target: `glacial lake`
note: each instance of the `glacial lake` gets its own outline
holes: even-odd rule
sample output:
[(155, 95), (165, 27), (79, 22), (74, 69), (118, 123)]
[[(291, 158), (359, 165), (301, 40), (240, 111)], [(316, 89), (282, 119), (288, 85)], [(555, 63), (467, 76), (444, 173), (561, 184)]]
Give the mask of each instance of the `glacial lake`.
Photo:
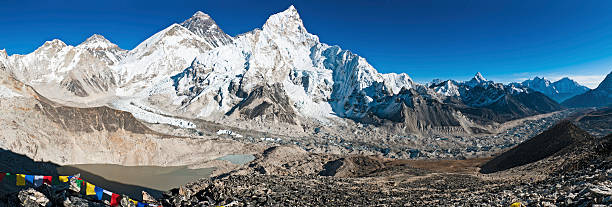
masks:
[(230, 154), (216, 159), (219, 160), (223, 160), (231, 162), (233, 164), (242, 165), (252, 161), (255, 159), (254, 155), (248, 154)]
[(81, 173), (81, 178), (89, 182), (112, 192), (120, 194), (124, 194), (137, 199), (142, 199), (142, 195), (141, 191), (145, 191), (157, 198), (161, 197), (162, 193), (169, 190), (203, 178), (208, 178), (215, 168), (190, 169), (185, 166), (170, 167), (150, 166), (126, 166), (107, 164), (81, 164), (75, 165), (64, 166), (57, 168), (57, 172), (61, 175), (73, 175), (77, 173)]

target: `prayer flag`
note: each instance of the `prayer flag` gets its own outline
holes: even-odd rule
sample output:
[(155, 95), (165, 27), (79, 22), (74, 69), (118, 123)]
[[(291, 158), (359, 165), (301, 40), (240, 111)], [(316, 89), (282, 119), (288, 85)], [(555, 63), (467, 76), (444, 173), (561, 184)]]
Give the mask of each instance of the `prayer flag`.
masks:
[(5, 182), (9, 183), (13, 182), (11, 183), (15, 183), (16, 176), (15, 174), (7, 173), (6, 172), (6, 176), (4, 178)]
[(19, 186), (25, 186), (25, 177), (27, 177), (23, 174), (16, 174), (16, 185)]
[(103, 195), (103, 191), (104, 191), (102, 188), (95, 186), (94, 190), (98, 199), (98, 200), (102, 200)]
[(52, 185), (52, 176), (43, 176), (43, 183), (50, 185)]
[(110, 206), (118, 206), (119, 202), (119, 195), (114, 193), (113, 192), (111, 198), (110, 202)]
[(49, 176), (51, 180), (51, 184), (49, 185), (59, 185), (60, 183), (59, 177), (51, 176)]
[(145, 204), (140, 202), (137, 202), (137, 207), (145, 207)]
[(112, 196), (113, 193), (107, 190), (103, 189), (103, 193), (109, 196)]
[(6, 174), (7, 173), (0, 173), (0, 182), (3, 180)]
[(69, 181), (69, 176), (59, 176), (59, 181), (64, 182), (64, 183)]
[(33, 184), (34, 182), (34, 176), (32, 175), (25, 175), (25, 180), (29, 183)]
[(95, 189), (95, 185), (92, 184), (88, 182), (86, 182), (87, 186), (86, 184), (86, 195), (96, 195)]
[(34, 186), (37, 187), (41, 186), (43, 184), (43, 180), (44, 176), (41, 176), (37, 175), (35, 176), (34, 177)]

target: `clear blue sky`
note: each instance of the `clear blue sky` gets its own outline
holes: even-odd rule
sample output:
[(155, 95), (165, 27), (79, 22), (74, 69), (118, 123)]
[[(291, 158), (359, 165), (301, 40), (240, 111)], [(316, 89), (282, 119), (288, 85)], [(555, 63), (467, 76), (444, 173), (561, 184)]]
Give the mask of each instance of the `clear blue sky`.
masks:
[(571, 76), (592, 87), (612, 70), (612, 1), (573, 1), (557, 0), (553, 1), (455, 0), (391, 1), (286, 1), (282, 0), (266, 1), (238, 1), (234, 0), (218, 1), (128, 1), (124, 0), (84, 1), (54, 1), (0, 0), (0, 48), (6, 48), (9, 54), (22, 54), (31, 52), (47, 40), (57, 38), (75, 46), (94, 33), (100, 33), (124, 49), (130, 49), (146, 38), (171, 24), (188, 18), (196, 11), (200, 10), (211, 15), (228, 34), (236, 35), (262, 26), (269, 15), (283, 10), (293, 3), (297, 7), (308, 31), (319, 36), (322, 42), (339, 45), (364, 57), (381, 72), (406, 72), (417, 82), (425, 82), (435, 78), (464, 80), (480, 70), (488, 79), (505, 82), (540, 76), (557, 79), (563, 76)]

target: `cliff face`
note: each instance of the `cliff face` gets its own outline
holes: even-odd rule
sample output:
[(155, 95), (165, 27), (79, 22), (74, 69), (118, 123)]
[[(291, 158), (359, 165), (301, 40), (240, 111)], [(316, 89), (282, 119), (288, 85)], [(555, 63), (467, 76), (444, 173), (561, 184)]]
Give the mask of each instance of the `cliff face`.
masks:
[(49, 119), (63, 128), (73, 132), (92, 132), (97, 131), (116, 132), (119, 130), (139, 134), (158, 134), (150, 129), (135, 118), (131, 113), (110, 108), (105, 106), (88, 108), (81, 108), (62, 106), (54, 106), (47, 101), (39, 101), (35, 108), (43, 114)]

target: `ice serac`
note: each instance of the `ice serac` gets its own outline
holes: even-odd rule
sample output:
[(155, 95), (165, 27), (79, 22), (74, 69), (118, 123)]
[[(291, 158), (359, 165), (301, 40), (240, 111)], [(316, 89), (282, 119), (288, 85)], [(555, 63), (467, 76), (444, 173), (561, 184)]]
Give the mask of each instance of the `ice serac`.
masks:
[(181, 23), (181, 25), (191, 31), (195, 34), (203, 38), (213, 47), (218, 47), (223, 45), (232, 44), (232, 37), (223, 32), (223, 31), (209, 15), (202, 12), (198, 11), (190, 18)]
[(600, 84), (597, 88), (590, 90), (585, 93), (578, 95), (566, 100), (562, 104), (568, 107), (595, 107), (608, 106), (612, 104), (612, 72), (610, 72)]

